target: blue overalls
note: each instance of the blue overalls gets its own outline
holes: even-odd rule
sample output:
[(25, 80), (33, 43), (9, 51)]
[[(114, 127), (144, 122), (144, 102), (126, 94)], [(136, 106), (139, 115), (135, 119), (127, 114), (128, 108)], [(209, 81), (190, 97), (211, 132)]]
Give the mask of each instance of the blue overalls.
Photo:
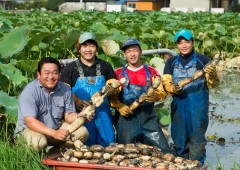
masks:
[[(204, 163), (206, 156), (206, 151), (205, 147), (206, 143), (205, 135), (208, 125), (209, 120), (208, 116), (209, 96), (209, 91), (203, 75), (202, 77), (189, 84), (185, 86), (180, 94), (174, 96), (171, 106), (171, 119), (172, 121), (171, 126), (171, 130), (172, 138), (175, 144), (176, 150), (178, 155), (193, 160), (198, 160), (202, 163)], [(192, 77), (195, 72), (197, 71), (196, 66), (197, 60), (196, 53), (194, 53), (194, 58), (184, 68), (179, 61), (179, 54), (176, 60), (173, 73), (173, 82), (176, 84), (181, 80), (188, 77)]]
[[(115, 138), (113, 125), (112, 120), (112, 115), (110, 110), (110, 106), (108, 101), (105, 97), (103, 104), (96, 108), (95, 116), (94, 116), (93, 120), (84, 124), (88, 130), (89, 134), (89, 137), (87, 141), (86, 140), (86, 145), (90, 146), (94, 144), (98, 144), (104, 147), (108, 146), (111, 143), (115, 143)], [(80, 64), (79, 59), (75, 62), (77, 63), (78, 71), (80, 76), (77, 80), (75, 84), (72, 88), (72, 93), (77, 95), (77, 97), (83, 100), (90, 101), (90, 100), (94, 93), (100, 90), (100, 89), (106, 85), (106, 83), (105, 79), (103, 75), (101, 75), (100, 68), (100, 64), (97, 64), (96, 71), (97, 76), (91, 77), (84, 77), (83, 70)]]
[[(155, 146), (159, 147), (164, 153), (171, 152), (170, 148), (164, 135), (159, 124), (158, 119), (154, 111), (153, 112), (154, 103), (145, 102), (140, 104), (140, 106), (133, 111), (133, 115), (128, 117), (119, 116), (117, 123), (117, 131), (118, 143), (124, 144), (131, 143), (135, 143), (140, 142), (148, 145)], [(143, 65), (146, 71), (147, 82), (147, 86), (142, 86), (130, 84), (128, 76), (126, 70), (126, 65), (123, 69), (122, 73), (124, 77), (126, 77), (127, 81), (124, 85), (121, 95), (121, 102), (129, 106), (144, 92), (145, 92), (148, 87), (151, 86), (150, 73), (147, 65)]]

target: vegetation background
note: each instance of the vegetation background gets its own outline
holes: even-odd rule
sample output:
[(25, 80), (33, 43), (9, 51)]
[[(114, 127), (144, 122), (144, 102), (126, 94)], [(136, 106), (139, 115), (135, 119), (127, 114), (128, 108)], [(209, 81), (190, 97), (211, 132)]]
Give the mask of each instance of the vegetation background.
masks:
[[(188, 14), (179, 12), (173, 13), (166, 13), (158, 11), (146, 12), (136, 12), (110, 13), (94, 11), (81, 11), (73, 12), (68, 14), (55, 12), (58, 5), (64, 1), (58, 0), (44, 0), (32, 1), (26, 0), (22, 3), (12, 3), (11, 9), (23, 9), (28, 11), (23, 12), (0, 10), (0, 118), (0, 160), (0, 169), (12, 170), (19, 169), (47, 169), (41, 164), (41, 160), (48, 151), (38, 152), (33, 151), (25, 147), (23, 143), (14, 144), (12, 138), (17, 116), (18, 97), (25, 85), (35, 78), (37, 64), (40, 58), (47, 56), (51, 56), (58, 59), (75, 58), (76, 54), (75, 45), (80, 34), (85, 31), (90, 31), (96, 34), (101, 47), (99, 50), (99, 57), (110, 62), (115, 68), (121, 66), (126, 63), (122, 56), (119, 46), (129, 37), (135, 37), (139, 39), (144, 50), (158, 48), (160, 43), (162, 48), (167, 48), (177, 52), (173, 39), (175, 32), (181, 28), (186, 28), (193, 31), (195, 42), (195, 50), (205, 54), (212, 58), (220, 51), (224, 52), (225, 57), (222, 62), (222, 66), (225, 71), (230, 72), (239, 68), (238, 61), (240, 54), (240, 18), (239, 16), (240, 8), (239, 4), (235, 4), (228, 12), (221, 14), (202, 13), (202, 12)], [(150, 55), (142, 58), (145, 63), (149, 63), (157, 68), (162, 68), (164, 61), (160, 55)], [(158, 110), (158, 114), (161, 124), (169, 125), (170, 121), (168, 109), (166, 106)]]

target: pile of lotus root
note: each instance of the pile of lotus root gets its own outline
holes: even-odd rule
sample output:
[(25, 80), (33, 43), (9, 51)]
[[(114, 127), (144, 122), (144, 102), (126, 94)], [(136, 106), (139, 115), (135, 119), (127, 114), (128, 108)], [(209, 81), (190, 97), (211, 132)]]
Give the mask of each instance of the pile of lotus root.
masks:
[(102, 164), (114, 166), (134, 167), (138, 167), (147, 168), (176, 170), (191, 169), (191, 170), (198, 169), (199, 163), (198, 161), (185, 160), (181, 157), (176, 157), (172, 154), (168, 153), (167, 154), (163, 154), (160, 149), (154, 146), (145, 145), (145, 144), (138, 143), (136, 144), (112, 144), (106, 147), (105, 148), (99, 145), (93, 145), (89, 147), (85, 145), (75, 145), (75, 149), (71, 148), (72, 149), (66, 149), (66, 151), (62, 153), (62, 156), (57, 159), (58, 161), (73, 162), (85, 163), (92, 164)]

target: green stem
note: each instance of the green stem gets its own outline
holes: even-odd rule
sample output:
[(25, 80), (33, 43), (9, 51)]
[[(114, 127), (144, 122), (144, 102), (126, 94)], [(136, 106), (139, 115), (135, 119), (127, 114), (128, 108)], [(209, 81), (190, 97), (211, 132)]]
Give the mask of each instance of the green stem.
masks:
[(8, 87), (8, 96), (10, 94), (11, 82), (10, 80)]

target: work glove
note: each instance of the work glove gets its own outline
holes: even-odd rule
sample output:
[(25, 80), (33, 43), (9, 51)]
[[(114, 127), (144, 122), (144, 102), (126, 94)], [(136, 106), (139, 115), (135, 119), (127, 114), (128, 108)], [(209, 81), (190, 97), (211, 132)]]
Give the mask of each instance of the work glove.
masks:
[(168, 74), (164, 74), (162, 80), (162, 85), (164, 90), (168, 95), (179, 94), (181, 93), (181, 89), (177, 89), (173, 82), (172, 77), (172, 75)]
[(218, 86), (220, 82), (220, 77), (218, 73), (217, 74), (216, 66), (212, 65), (207, 65), (204, 69), (206, 81), (207, 81), (208, 88), (210, 89), (214, 88)]
[[(163, 87), (163, 83), (162, 83), (158, 86), (157, 90), (156, 88), (152, 94), (146, 94), (145, 98), (144, 96), (145, 100), (145, 101), (150, 102), (162, 101), (166, 99), (167, 95), (167, 94), (164, 89)], [(151, 78), (154, 79), (154, 78), (155, 77)]]
[(112, 94), (108, 95), (108, 99), (111, 107), (115, 109), (119, 112), (121, 116), (127, 117), (133, 114), (133, 113), (129, 106), (128, 106), (124, 104), (119, 101), (118, 97), (121, 91), (122, 87), (120, 86), (117, 88), (116, 88)]
[(89, 106), (90, 105), (87, 101), (79, 99), (75, 94), (71, 95), (73, 96), (73, 98), (77, 112), (83, 111), (82, 110), (83, 108)]
[(133, 114), (132, 110), (126, 105), (122, 103), (118, 100), (118, 96), (114, 95), (112, 95), (108, 97), (111, 108), (112, 107), (118, 111), (119, 111), (120, 115), (125, 116), (123, 117), (127, 117), (132, 114)]
[(127, 117), (133, 114), (132, 110), (129, 108), (130, 107), (122, 103), (118, 100), (114, 101), (116, 102), (116, 110), (118, 110), (121, 116)]

